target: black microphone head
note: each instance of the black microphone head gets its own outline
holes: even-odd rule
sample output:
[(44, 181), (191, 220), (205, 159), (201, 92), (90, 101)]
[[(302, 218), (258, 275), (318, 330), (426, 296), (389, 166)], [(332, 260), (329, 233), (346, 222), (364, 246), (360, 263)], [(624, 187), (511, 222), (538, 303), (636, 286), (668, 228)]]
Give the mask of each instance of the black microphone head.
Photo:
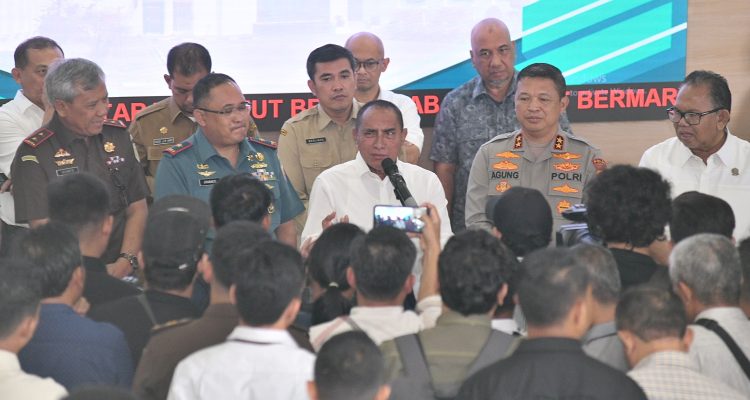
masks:
[(386, 158), (382, 160), (381, 165), (386, 175), (389, 175), (394, 173), (398, 173), (398, 169), (396, 164), (393, 160), (389, 158)]

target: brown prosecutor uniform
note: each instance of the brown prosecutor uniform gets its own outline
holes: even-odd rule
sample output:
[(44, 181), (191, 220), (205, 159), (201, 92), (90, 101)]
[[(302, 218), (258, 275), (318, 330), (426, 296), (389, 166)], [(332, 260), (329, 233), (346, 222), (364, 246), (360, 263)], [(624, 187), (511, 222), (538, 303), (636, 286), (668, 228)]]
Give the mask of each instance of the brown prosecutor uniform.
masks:
[[(185, 140), (195, 132), (198, 125), (191, 117), (181, 111), (171, 96), (147, 107), (139, 112), (129, 126), (129, 131), (149, 187), (153, 193), (155, 175), (164, 150)], [(257, 126), (251, 118), (248, 137), (257, 137)]]
[(581, 203), (585, 185), (594, 177), (597, 171), (605, 168), (606, 164), (600, 157), (600, 151), (583, 140), (567, 132), (560, 130), (547, 148), (537, 157), (533, 155), (522, 134), (518, 131), (499, 135), (481, 146), (474, 159), (469, 176), (465, 211), (467, 228), (478, 228), (491, 229), (492, 225), (485, 212), (485, 207), (490, 196), (498, 196), (513, 186), (527, 187), (539, 190), (548, 201), (553, 215), (553, 228), (555, 232), (562, 225), (569, 222), (562, 217), (562, 211), (577, 203)]
[[(354, 159), (357, 152), (357, 147), (353, 137), (353, 131), (355, 127), (356, 116), (362, 104), (353, 99), (353, 108), (350, 118), (344, 126), (338, 125), (325, 113), (320, 105), (306, 110), (296, 115), (285, 122), (280, 133), (278, 147), (278, 155), (285, 172), (307, 210), (309, 197), (314, 181), (320, 173), (331, 167)], [(302, 232), (307, 216), (306, 211), (295, 218), (297, 225), (298, 232)]]
[(11, 168), (13, 179), (13, 193), (16, 221), (23, 222), (48, 218), (47, 184), (54, 179), (81, 172), (89, 172), (103, 180), (110, 194), (110, 209), (114, 217), (114, 225), (107, 249), (101, 259), (107, 263), (115, 261), (120, 253), (124, 232), (127, 207), (132, 203), (145, 198), (149, 193), (143, 173), (136, 160), (131, 141), (123, 123), (116, 121), (106, 121), (100, 134), (88, 137), (76, 135), (63, 125), (56, 113), (50, 122), (26, 138), (19, 147)]

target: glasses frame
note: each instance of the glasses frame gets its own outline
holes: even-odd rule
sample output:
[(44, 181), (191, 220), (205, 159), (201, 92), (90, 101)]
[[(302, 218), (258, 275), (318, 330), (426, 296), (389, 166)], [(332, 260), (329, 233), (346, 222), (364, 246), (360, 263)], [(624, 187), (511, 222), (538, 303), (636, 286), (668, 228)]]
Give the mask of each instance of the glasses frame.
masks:
[[(699, 125), (701, 121), (703, 116), (711, 114), (719, 111), (725, 108), (724, 107), (720, 107), (707, 111), (698, 113), (696, 112), (681, 112), (678, 108), (674, 107), (670, 107), (666, 109), (669, 120), (674, 123), (678, 123), (684, 118), (687, 124), (691, 126)], [(688, 120), (687, 116), (697, 116), (698, 120), (694, 123), (692, 123)], [(676, 113), (672, 115), (678, 115), (681, 117), (675, 121), (669, 116), (673, 113)]]
[[(355, 66), (354, 70), (355, 72), (362, 68), (366, 71), (372, 72), (372, 71), (376, 70), (377, 67), (381, 65), (384, 60), (385, 59), (374, 60), (370, 59), (363, 61), (362, 61), (355, 59)], [(371, 67), (366, 66), (371, 64)]]
[[(237, 106), (232, 107), (232, 109), (228, 111), (226, 110), (213, 110), (205, 108), (197, 107), (195, 109), (215, 114), (222, 116), (228, 116), (236, 112), (244, 113), (252, 110), (252, 103), (248, 101), (240, 102)], [(240, 105), (244, 105), (246, 107), (244, 109), (240, 108)]]

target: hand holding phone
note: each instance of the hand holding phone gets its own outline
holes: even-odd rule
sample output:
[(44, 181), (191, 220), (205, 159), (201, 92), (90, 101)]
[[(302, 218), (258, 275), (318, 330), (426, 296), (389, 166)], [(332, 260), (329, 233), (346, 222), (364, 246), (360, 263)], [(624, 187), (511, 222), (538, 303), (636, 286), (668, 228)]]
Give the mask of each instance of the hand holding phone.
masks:
[(383, 226), (391, 226), (407, 232), (420, 233), (423, 231), (425, 224), (421, 217), (430, 213), (426, 207), (416, 207), (385, 205), (375, 205), (373, 214), (374, 222), (374, 227)]

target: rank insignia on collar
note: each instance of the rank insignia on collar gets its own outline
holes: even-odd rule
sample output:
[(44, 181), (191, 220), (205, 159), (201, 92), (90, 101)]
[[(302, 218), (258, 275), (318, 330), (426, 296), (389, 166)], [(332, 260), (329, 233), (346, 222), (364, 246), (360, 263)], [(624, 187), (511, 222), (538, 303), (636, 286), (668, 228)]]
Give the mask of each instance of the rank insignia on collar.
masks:
[(523, 138), (521, 134), (519, 134), (515, 137), (514, 144), (514, 149), (519, 149), (523, 147)]
[(563, 193), (578, 193), (581, 191), (570, 186), (567, 183), (561, 186), (553, 187), (552, 190), (555, 191)]
[(116, 147), (112, 142), (105, 142), (103, 147), (104, 147), (105, 152), (110, 153), (114, 152)]
[(593, 160), (592, 158), (592, 163), (595, 169), (597, 174), (603, 171), (607, 168), (607, 164), (605, 160), (601, 158), (594, 158)]
[(201, 170), (202, 171), (198, 171), (198, 174), (205, 177), (209, 177), (215, 174), (217, 172), (213, 171)]
[(555, 142), (553, 148), (555, 150), (563, 150), (564, 145), (565, 141), (564, 137), (560, 135), (557, 135), (555, 139)]
[(283, 136), (286, 136), (288, 132), (284, 129), (283, 128), (280, 130), (280, 134)]
[(509, 181), (501, 181), (500, 183), (496, 185), (496, 191), (501, 193), (506, 191), (512, 187), (508, 182)]
[(55, 160), (55, 164), (58, 166), (72, 165), (75, 162), (75, 158), (68, 158), (70, 159)]
[(516, 158), (520, 158), (521, 156), (514, 153), (510, 151), (506, 151), (504, 152), (495, 154), (495, 157), (508, 158), (514, 159)]
[(209, 166), (208, 164), (200, 164), (200, 163), (196, 165), (197, 169), (202, 170), (206, 170), (210, 167)]
[(572, 206), (570, 202), (566, 200), (563, 200), (559, 202), (558, 203), (556, 207), (556, 208), (559, 214), (563, 214), (561, 213), (566, 210)]
[(580, 164), (573, 163), (571, 162), (564, 162), (560, 163), (552, 164), (555, 170), (567, 172), (576, 171), (580, 169)]
[(72, 155), (69, 152), (62, 148), (61, 148), (57, 150), (54, 156), (54, 158), (58, 158), (69, 157)]
[(166, 127), (161, 127), (159, 130), (159, 132), (163, 135), (167, 134), (168, 132), (168, 128)]
[(580, 154), (576, 154), (568, 152), (564, 152), (566, 153), (554, 153), (551, 155), (555, 158), (562, 159), (566, 160), (579, 159), (582, 157)]
[(498, 170), (516, 170), (518, 169), (518, 165), (512, 162), (506, 160), (498, 162), (492, 165), (493, 169)]

